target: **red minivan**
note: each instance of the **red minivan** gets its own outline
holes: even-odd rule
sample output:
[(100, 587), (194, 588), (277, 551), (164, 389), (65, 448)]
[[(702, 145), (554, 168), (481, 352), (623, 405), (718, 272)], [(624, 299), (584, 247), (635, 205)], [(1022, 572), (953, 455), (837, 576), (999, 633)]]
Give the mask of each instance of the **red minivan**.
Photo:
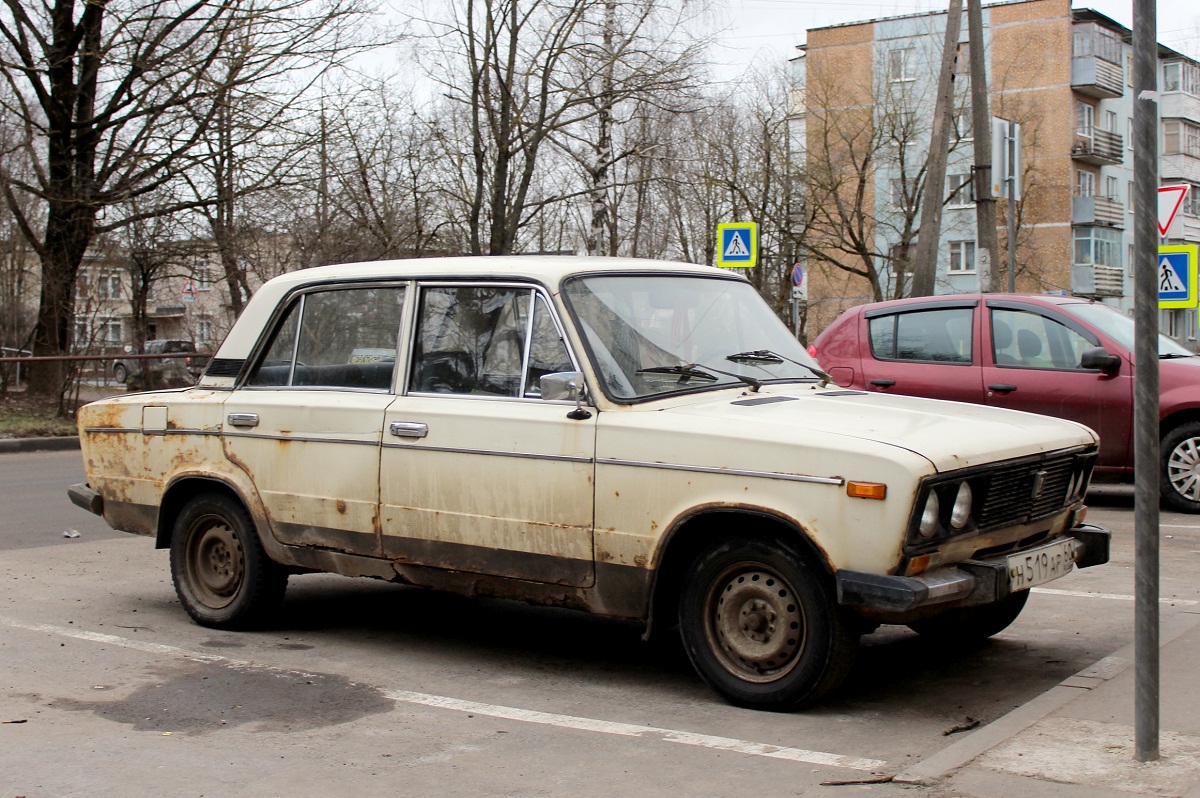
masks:
[[(898, 300), (857, 306), (846, 311), (818, 336), (810, 350), (839, 385), (858, 389), (978, 403), (1060, 417), (1085, 424), (1100, 434), (1101, 444), (1095, 475), (1131, 479), (1133, 471), (1132, 419), (1133, 415), (1134, 321), (1105, 304), (1076, 297), (1041, 295), (968, 294)], [(1159, 339), (1161, 478), (1162, 496), (1173, 509), (1200, 513), (1200, 357), (1162, 335)]]

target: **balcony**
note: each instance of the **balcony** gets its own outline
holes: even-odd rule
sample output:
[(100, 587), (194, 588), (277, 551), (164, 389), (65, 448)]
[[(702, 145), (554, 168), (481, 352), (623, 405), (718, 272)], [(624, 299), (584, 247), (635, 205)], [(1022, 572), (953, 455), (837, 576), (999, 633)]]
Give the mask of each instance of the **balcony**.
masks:
[(1115, 200), (1102, 197), (1073, 197), (1071, 219), (1073, 225), (1102, 226), (1117, 228), (1124, 228), (1125, 212), (1123, 204)]
[(1083, 94), (1102, 99), (1109, 99), (1122, 96), (1125, 88), (1123, 70), (1120, 65), (1095, 56), (1085, 56), (1072, 58), (1071, 78), (1072, 89)]
[(1122, 164), (1124, 155), (1122, 135), (1092, 127), (1087, 135), (1076, 131), (1075, 140), (1070, 153), (1074, 159), (1087, 163), (1100, 166)]
[(1124, 277), (1122, 269), (1118, 267), (1074, 264), (1071, 270), (1071, 293), (1078, 296), (1091, 297), (1124, 297)]

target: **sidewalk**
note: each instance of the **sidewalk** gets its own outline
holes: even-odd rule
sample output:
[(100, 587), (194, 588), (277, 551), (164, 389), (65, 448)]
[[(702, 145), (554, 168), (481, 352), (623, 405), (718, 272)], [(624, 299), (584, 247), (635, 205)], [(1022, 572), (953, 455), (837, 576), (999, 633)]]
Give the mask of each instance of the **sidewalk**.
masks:
[(1029, 702), (896, 776), (895, 782), (942, 787), (956, 794), (989, 798), (1038, 797), (1053, 798), (1127, 798), (1131, 795), (1200, 798), (1200, 613), (1200, 607), (1190, 605), (1165, 618), (1160, 629), (1160, 675), (1161, 679), (1160, 760), (1148, 763), (1137, 763), (1134, 754), (1134, 652), (1132, 643)]

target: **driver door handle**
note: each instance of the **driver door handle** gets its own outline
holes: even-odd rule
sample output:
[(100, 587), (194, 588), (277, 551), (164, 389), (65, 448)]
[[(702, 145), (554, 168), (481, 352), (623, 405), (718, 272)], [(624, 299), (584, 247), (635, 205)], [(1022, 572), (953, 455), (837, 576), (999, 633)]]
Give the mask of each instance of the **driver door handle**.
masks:
[(238, 427), (256, 427), (259, 422), (259, 416), (255, 413), (229, 413), (227, 416), (227, 421), (231, 426)]
[(428, 433), (428, 428), (426, 424), (418, 422), (392, 422), (389, 427), (390, 434), (397, 437), (418, 439), (425, 437)]
[(1007, 394), (1017, 390), (1017, 386), (1010, 384), (994, 384), (988, 386), (988, 390), (997, 393)]
[(873, 379), (869, 381), (871, 385), (881, 387), (891, 387), (895, 385), (897, 381), (890, 379)]

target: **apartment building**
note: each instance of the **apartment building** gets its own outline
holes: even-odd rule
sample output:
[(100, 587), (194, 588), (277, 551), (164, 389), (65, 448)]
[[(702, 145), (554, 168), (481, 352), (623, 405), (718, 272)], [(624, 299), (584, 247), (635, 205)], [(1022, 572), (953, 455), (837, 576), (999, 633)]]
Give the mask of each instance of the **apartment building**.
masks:
[[(1060, 292), (1093, 297), (1128, 312), (1133, 309), (1133, 244), (1132, 57), (1131, 32), (1110, 18), (1089, 9), (1072, 9), (1069, 0), (1021, 0), (984, 6), (982, 19), (991, 115), (1018, 121), (1022, 129), (1022, 200), (1017, 206), (1016, 289), (1025, 292)], [(833, 185), (824, 198), (859, 203), (864, 245), (851, 254), (830, 224), (812, 231), (809, 335), (814, 335), (846, 305), (904, 294), (910, 268), (905, 262), (919, 217), (919, 187), (926, 162), (947, 13), (939, 12), (887, 18), (809, 30), (800, 56), (792, 62), (797, 85), (795, 123), (806, 144), (809, 175), (845, 173), (847, 165), (870, 171), (860, 176), (861, 191)], [(976, 241), (967, 21), (964, 13), (955, 68), (954, 109), (935, 291), (947, 294), (980, 291), (982, 271)], [(1195, 186), (1169, 232), (1169, 243), (1200, 242), (1200, 64), (1182, 54), (1159, 46), (1160, 182)], [(1196, 311), (1163, 311), (1163, 330), (1184, 342), (1196, 343)], [(1007, 201), (998, 201), (999, 263), (989, 265), (1005, 274)]]

